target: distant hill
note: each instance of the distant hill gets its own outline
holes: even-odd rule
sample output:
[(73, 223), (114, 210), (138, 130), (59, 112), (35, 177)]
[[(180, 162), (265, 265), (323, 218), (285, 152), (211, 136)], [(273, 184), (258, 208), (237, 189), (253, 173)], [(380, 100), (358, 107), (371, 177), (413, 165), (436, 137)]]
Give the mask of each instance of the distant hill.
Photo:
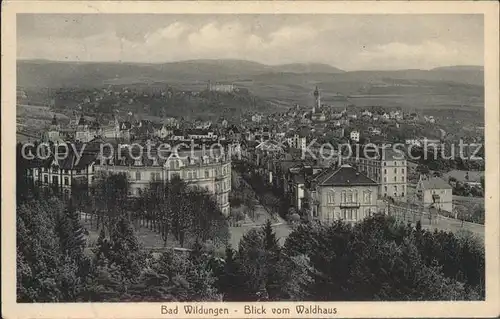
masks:
[(37, 60), (30, 61), (22, 60), (17, 62), (17, 86), (27, 89), (34, 89), (72, 87), (88, 88), (111, 85), (155, 84), (160, 86), (168, 84), (183, 90), (199, 90), (206, 86), (207, 81), (230, 82), (240, 87), (245, 87), (253, 94), (264, 99), (286, 104), (311, 104), (313, 87), (318, 86), (322, 93), (324, 103), (337, 103), (337, 94), (357, 99), (348, 101), (360, 105), (393, 105), (420, 108), (479, 106), (484, 106), (484, 73), (482, 67), (472, 66), (449, 66), (426, 70), (396, 70), (344, 71), (329, 65), (321, 64), (305, 64), (299, 63), (279, 65), (267, 65), (255, 62), (242, 60), (193, 60), (159, 64), (131, 63), (96, 63), (60, 62)]
[(448, 66), (438, 67), (431, 70), (432, 71), (478, 71), (484, 71), (484, 67), (483, 66), (471, 65), (460, 65), (456, 66)]
[(295, 63), (293, 64), (287, 64), (275, 66), (270, 68), (275, 72), (294, 73), (302, 74), (313, 73), (344, 73), (345, 71), (331, 66), (326, 64), (312, 63)]
[(240, 60), (193, 60), (159, 64), (111, 63), (71, 62), (59, 62), (39, 60), (20, 60), (17, 64), (18, 85), (22, 87), (38, 87), (89, 86), (102, 85), (119, 79), (120, 83), (150, 81), (156, 82), (161, 81), (177, 83), (181, 82), (202, 81), (234, 81), (269, 72), (276, 73), (288, 72), (299, 73), (323, 72), (332, 73), (344, 72), (329, 65), (315, 64), (292, 64), (273, 66), (266, 65), (255, 62)]
[(365, 71), (353, 71), (347, 72), (326, 64), (305, 64), (299, 63), (270, 66), (255, 62), (242, 60), (195, 60), (158, 64), (122, 63), (59, 62), (39, 60), (20, 60), (17, 64), (17, 74), (18, 86), (25, 87), (43, 87), (88, 86), (105, 85), (117, 81), (124, 83), (147, 82), (147, 81), (172, 83), (218, 81), (258, 80), (266, 78), (273, 78), (278, 85), (281, 81), (318, 82), (325, 81), (369, 83), (388, 79), (407, 80), (445, 81), (476, 85), (484, 85), (482, 67), (467, 66), (443, 67), (429, 70)]

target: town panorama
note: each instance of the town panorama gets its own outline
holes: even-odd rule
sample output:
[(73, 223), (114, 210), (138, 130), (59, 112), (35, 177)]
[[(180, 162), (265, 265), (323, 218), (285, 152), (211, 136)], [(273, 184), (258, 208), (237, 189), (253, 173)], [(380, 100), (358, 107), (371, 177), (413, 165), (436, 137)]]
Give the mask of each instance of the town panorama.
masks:
[[(18, 15), (16, 190), (17, 194), (17, 302), (262, 301), (370, 301), (485, 300), (484, 204), (485, 166), (484, 129), (484, 79), (482, 63), (482, 20), (472, 15), (403, 17), (350, 17), (358, 22), (343, 28), (347, 21), (308, 16), (283, 18), (256, 15), (239, 20), (215, 15), (154, 17), (137, 15), (135, 30), (126, 24), (129, 18), (94, 15)], [(312, 314), (334, 314), (334, 309), (317, 307), (305, 310)], [(433, 30), (444, 30), (438, 42), (433, 42)], [(205, 315), (209, 309), (193, 307), (193, 314)], [(353, 34), (364, 44), (354, 45)], [(406, 34), (413, 34), (412, 42), (407, 42)], [(423, 21), (434, 28), (418, 24)]]

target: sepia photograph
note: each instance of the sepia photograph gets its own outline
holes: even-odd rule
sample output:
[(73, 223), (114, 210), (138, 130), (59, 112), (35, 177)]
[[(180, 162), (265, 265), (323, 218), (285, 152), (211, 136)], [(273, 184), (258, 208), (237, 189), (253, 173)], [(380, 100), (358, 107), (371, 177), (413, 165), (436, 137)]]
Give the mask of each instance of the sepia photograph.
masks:
[[(12, 205), (1, 210), (13, 220), (1, 229), (12, 231), (12, 300), (16, 305), (104, 303), (109, 306), (125, 303), (155, 303), (156, 317), (315, 317), (352, 316), (343, 310), (347, 302), (403, 301), (482, 302), (498, 310), (498, 283), (487, 286), (498, 277), (498, 252), (486, 259), (486, 242), (498, 244), (498, 137), (487, 136), (488, 127), (498, 136), (498, 63), (487, 66), (486, 15), (463, 10), (458, 13), (324, 12), (176, 12), (165, 9), (160, 12), (79, 12), (72, 9), (67, 12), (16, 12), (12, 43), (15, 96), (8, 106), (16, 125), (7, 133), (2, 129), (2, 155), (11, 157), (11, 183), (2, 186), (12, 189)], [(486, 69), (494, 71), (493, 99), (488, 97)], [(498, 13), (498, 3), (489, 7)]]

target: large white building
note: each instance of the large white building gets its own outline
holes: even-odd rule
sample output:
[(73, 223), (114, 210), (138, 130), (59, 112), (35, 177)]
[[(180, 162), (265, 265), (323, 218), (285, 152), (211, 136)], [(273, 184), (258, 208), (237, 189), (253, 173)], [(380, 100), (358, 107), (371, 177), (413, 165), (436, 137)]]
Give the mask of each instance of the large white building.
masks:
[(351, 131), (350, 134), (350, 138), (352, 141), (359, 142), (360, 140), (360, 132), (358, 131)]
[(453, 202), (452, 187), (447, 182), (442, 179), (438, 177), (428, 177), (424, 175), (421, 175), (418, 183), (416, 189), (416, 194), (419, 201), (422, 206), (423, 204), (424, 211), (432, 208), (449, 212), (453, 212)]
[(312, 181), (306, 196), (311, 209), (312, 218), (325, 222), (331, 222), (339, 219), (349, 222), (356, 222), (377, 213), (378, 183), (353, 168), (349, 165), (344, 164), (338, 168), (333, 167), (325, 170), (315, 177)]
[(230, 214), (229, 193), (231, 189), (231, 163), (230, 152), (217, 150), (204, 152), (200, 149), (190, 150), (180, 150), (176, 152), (164, 153), (151, 150), (149, 157), (146, 150), (141, 158), (122, 148), (120, 159), (116, 149), (112, 157), (105, 147), (102, 155), (97, 143), (86, 144), (85, 152), (82, 157), (78, 158), (69, 145), (70, 155), (63, 159), (57, 159), (53, 156), (43, 161), (32, 161), (27, 175), (39, 186), (54, 187), (69, 195), (72, 187), (76, 182), (91, 185), (100, 172), (115, 173), (125, 173), (129, 181), (129, 196), (137, 196), (150, 185), (151, 181), (167, 181), (177, 176), (186, 181), (188, 185), (200, 187), (207, 190), (209, 194), (213, 195), (221, 211), (225, 215)]
[(406, 200), (407, 190), (407, 161), (405, 156), (402, 152), (398, 152), (392, 149), (384, 149), (380, 148), (376, 150), (371, 150), (361, 151), (356, 155), (350, 156), (345, 162), (354, 166), (361, 172), (379, 184), (379, 196), (384, 197), (390, 197), (401, 200)]
[(227, 216), (230, 212), (229, 201), (229, 193), (231, 189), (231, 159), (228, 152), (221, 152), (214, 150), (212, 155), (208, 150), (205, 152), (199, 149), (194, 151), (188, 150), (181, 150), (168, 154), (151, 152), (153, 158), (135, 158), (129, 154), (120, 159), (116, 157), (108, 158), (106, 156), (98, 157), (95, 166), (95, 172), (97, 173), (102, 171), (110, 173), (125, 173), (128, 177), (130, 185), (130, 196), (138, 196), (149, 186), (152, 181), (167, 181), (177, 176), (191, 185), (203, 188), (213, 195), (222, 213)]

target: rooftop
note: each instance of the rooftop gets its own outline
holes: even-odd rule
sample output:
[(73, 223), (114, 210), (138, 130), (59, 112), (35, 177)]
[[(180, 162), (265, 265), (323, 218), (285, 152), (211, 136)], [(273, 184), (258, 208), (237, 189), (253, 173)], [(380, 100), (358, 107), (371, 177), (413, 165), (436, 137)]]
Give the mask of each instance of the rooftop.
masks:
[(315, 179), (316, 183), (321, 186), (377, 186), (378, 184), (373, 180), (364, 175), (348, 165), (343, 165), (339, 168), (330, 168), (324, 171), (318, 175)]
[(429, 178), (425, 178), (420, 181), (422, 189), (451, 189), (452, 187), (446, 181), (441, 178), (437, 177), (433, 177)]

